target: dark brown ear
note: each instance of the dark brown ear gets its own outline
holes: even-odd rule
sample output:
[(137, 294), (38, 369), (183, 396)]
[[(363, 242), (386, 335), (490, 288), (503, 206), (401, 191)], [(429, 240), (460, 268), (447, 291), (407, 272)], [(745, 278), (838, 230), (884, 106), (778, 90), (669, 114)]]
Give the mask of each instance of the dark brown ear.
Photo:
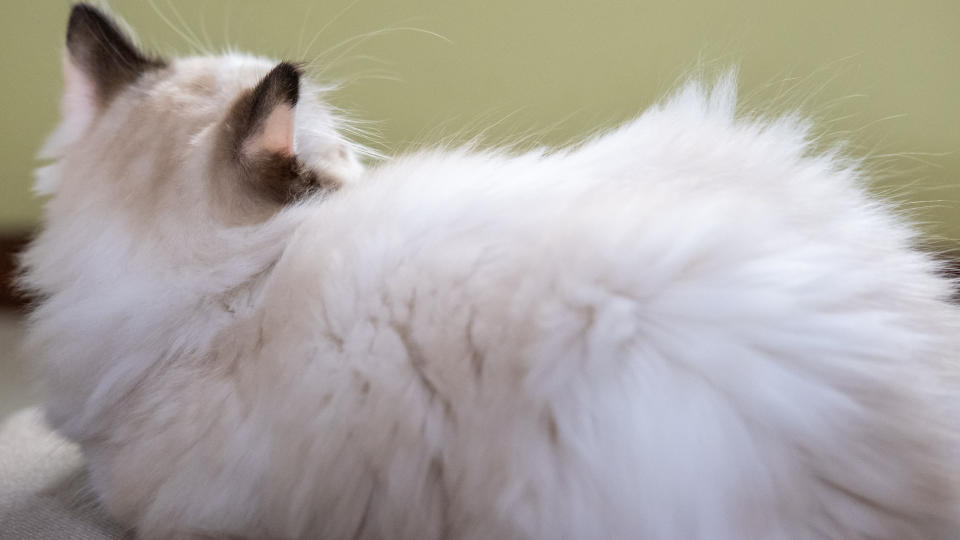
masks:
[(274, 68), (251, 90), (241, 96), (235, 104), (230, 114), (232, 145), (239, 159), (251, 159), (262, 153), (275, 153), (293, 156), (293, 141), (295, 108), (299, 98), (300, 70), (294, 65), (283, 61)]
[(222, 143), (227, 158), (248, 189), (258, 196), (280, 204), (292, 202), (314, 191), (333, 189), (340, 183), (318, 172), (305, 168), (296, 157), (294, 146), (294, 126), (296, 105), (299, 99), (301, 73), (298, 67), (283, 61), (275, 67), (253, 88), (241, 95), (233, 105), (224, 126)]
[(74, 78), (83, 78), (86, 91), (91, 92), (93, 100), (99, 105), (105, 104), (123, 88), (137, 80), (144, 72), (164, 67), (165, 63), (161, 60), (142, 53), (109, 17), (91, 5), (80, 3), (73, 6), (68, 23), (66, 40), (69, 65), (75, 72)]

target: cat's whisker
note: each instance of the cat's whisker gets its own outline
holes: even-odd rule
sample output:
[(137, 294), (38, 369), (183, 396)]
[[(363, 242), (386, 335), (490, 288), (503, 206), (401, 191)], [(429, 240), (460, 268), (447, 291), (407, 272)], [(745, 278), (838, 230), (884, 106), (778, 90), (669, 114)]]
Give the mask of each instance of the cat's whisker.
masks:
[(170, 9), (177, 21), (182, 27), (192, 38), (194, 43), (198, 44), (198, 51), (202, 54), (210, 54), (213, 48), (207, 48), (205, 44), (200, 40), (190, 26), (185, 20), (178, 9), (176, 7), (172, 0), (166, 0), (167, 5)]
[[(391, 63), (374, 56), (365, 54), (358, 54), (342, 58), (334, 62), (326, 62), (316, 70), (320, 74), (324, 75), (328, 78), (334, 78), (338, 80), (342, 80), (353, 75), (349, 73), (343, 76), (336, 76), (334, 75), (341, 67), (362, 62), (370, 62), (376, 64), (380, 67), (393, 65)], [(308, 64), (307, 68), (313, 68), (314, 64)]]
[(232, 13), (228, 10), (226, 15), (223, 19), (223, 24), (222, 33), (224, 37), (225, 48), (229, 52), (233, 50), (231, 43), (230, 30), (230, 19), (231, 21), (230, 13)]
[(296, 49), (297, 52), (296, 57), (301, 58), (305, 56), (306, 51), (303, 47), (303, 42), (305, 30), (307, 26), (310, 22), (313, 11), (317, 3), (311, 3), (308, 7), (307, 11), (303, 17), (300, 30), (298, 34)]
[(423, 28), (408, 26), (395, 26), (367, 32), (350, 37), (322, 51), (313, 57), (309, 64), (312, 65), (318, 61), (327, 61), (327, 55), (340, 50), (338, 55), (329, 61), (333, 62), (352, 51), (366, 42), (372, 39), (395, 32), (408, 32), (419, 33), (439, 39), (447, 43), (453, 43), (449, 39), (435, 32)]
[(200, 29), (203, 40), (204, 45), (208, 54), (212, 54), (216, 50), (216, 46), (211, 39), (208, 30), (206, 26), (206, 20), (205, 11), (201, 10), (200, 13)]
[(343, 17), (345, 13), (352, 9), (360, 0), (352, 0), (342, 8), (331, 18), (316, 32), (311, 40), (302, 51), (300, 56), (305, 56), (312, 48), (318, 38), (329, 28)]
[(192, 38), (174, 24), (157, 6), (155, 0), (148, 0), (148, 2), (154, 12), (165, 24), (185, 41), (189, 47), (190, 47), (195, 51), (199, 51), (203, 49), (202, 44), (198, 43), (194, 38)]
[(342, 87), (347, 88), (354, 84), (361, 82), (373, 80), (396, 82), (402, 82), (403, 78), (394, 72), (382, 70), (365, 70), (357, 73), (345, 78), (342, 82)]

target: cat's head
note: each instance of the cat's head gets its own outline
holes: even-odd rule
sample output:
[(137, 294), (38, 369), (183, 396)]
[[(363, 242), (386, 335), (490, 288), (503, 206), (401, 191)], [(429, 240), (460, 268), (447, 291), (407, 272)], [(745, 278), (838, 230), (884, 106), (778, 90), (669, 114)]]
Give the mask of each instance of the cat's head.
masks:
[(337, 118), (320, 99), (323, 89), (308, 82), (297, 65), (236, 54), (165, 59), (143, 53), (109, 16), (87, 4), (76, 4), (70, 13), (63, 64), (65, 85), (62, 102), (62, 121), (40, 155), (57, 161), (38, 173), (37, 191), (52, 196), (47, 212), (48, 227), (93, 212), (105, 217), (119, 215), (132, 225), (146, 224), (152, 227), (243, 225), (262, 221), (290, 202), (316, 192), (331, 191), (361, 171), (354, 146), (339, 135)]

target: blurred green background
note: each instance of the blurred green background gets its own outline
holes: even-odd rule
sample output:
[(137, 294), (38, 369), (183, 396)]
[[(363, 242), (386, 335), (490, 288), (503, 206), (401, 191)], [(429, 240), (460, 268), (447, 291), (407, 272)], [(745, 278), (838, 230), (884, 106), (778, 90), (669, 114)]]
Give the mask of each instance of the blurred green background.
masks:
[[(826, 141), (848, 139), (854, 152), (868, 156), (880, 177), (879, 189), (891, 193), (943, 240), (960, 238), (960, 0), (771, 2), (766, 0), (704, 1), (420, 0), (269, 0), (112, 0), (111, 7), (132, 25), (146, 45), (165, 54), (194, 52), (205, 46), (218, 50), (227, 46), (294, 60), (315, 60), (313, 68), (320, 77), (345, 82), (332, 100), (377, 133), (364, 141), (389, 154), (431, 142), (456, 140), (481, 134), (487, 142), (524, 140), (555, 145), (627, 119), (669, 91), (685, 74), (702, 69), (714, 72), (732, 64), (741, 66), (741, 85), (748, 105), (778, 110), (798, 107), (816, 119)], [(63, 0), (4, 0), (0, 28), (3, 86), (0, 204), (0, 228), (19, 228), (38, 222), (40, 203), (29, 192), (36, 148), (55, 123), (60, 82), (59, 59), (70, 2)]]

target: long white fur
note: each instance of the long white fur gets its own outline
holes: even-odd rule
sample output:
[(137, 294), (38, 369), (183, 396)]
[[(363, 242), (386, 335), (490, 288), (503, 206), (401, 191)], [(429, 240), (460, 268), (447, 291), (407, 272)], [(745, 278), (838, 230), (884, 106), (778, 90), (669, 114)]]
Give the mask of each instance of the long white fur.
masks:
[[(868, 196), (857, 163), (837, 155), (814, 155), (803, 123), (789, 119), (737, 119), (734, 80), (726, 77), (710, 90), (695, 81), (625, 126), (564, 151), (518, 155), (464, 150), (427, 151), (390, 160), (363, 172), (347, 161), (352, 181), (330, 196), (285, 209), (264, 223), (228, 229), (209, 218), (200, 196), (162, 194), (145, 218), (141, 179), (156, 175), (159, 147), (117, 148), (108, 135), (167, 87), (151, 80), (128, 92), (80, 136), (57, 140), (60, 166), (40, 189), (53, 192), (43, 233), (24, 257), (27, 285), (48, 295), (32, 316), (30, 336), (48, 385), (48, 415), (57, 429), (83, 446), (96, 490), (114, 516), (137, 526), (144, 539), (228, 533), (248, 538), (811, 539), (920, 539), (957, 537), (958, 506), (958, 309), (947, 301), (952, 289), (930, 258), (912, 247), (917, 235), (882, 202)], [(295, 144), (317, 167), (331, 166), (325, 148), (349, 148), (320, 102), (309, 98), (298, 105)], [(162, 180), (188, 195), (202, 189), (206, 119), (196, 125)], [(271, 64), (246, 57), (181, 61), (173, 71), (210, 72), (248, 88)]]

